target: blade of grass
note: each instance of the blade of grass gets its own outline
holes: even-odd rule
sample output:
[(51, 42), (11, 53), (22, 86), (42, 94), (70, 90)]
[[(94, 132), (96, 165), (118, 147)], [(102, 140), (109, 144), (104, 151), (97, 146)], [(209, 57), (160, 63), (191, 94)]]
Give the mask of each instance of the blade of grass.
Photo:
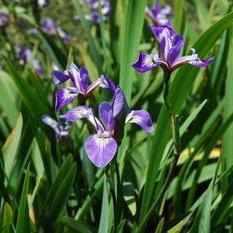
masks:
[(174, 5), (175, 9), (174, 10), (174, 26), (177, 31), (181, 33), (183, 28), (182, 29), (184, 22), (184, 5), (185, 1), (183, 0), (175, 0)]
[(103, 196), (102, 201), (101, 214), (99, 226), (98, 233), (109, 233), (110, 231), (110, 225), (111, 227), (110, 221), (111, 219), (109, 218), (110, 212), (109, 214), (111, 206), (108, 199), (109, 199), (108, 194), (109, 193), (107, 181), (106, 176), (104, 180)]
[(23, 119), (21, 113), (17, 119), (16, 126), (11, 133), (2, 148), (3, 157), (4, 161), (4, 167), (5, 173), (7, 176), (9, 178), (13, 168), (14, 168), (15, 164), (17, 161), (16, 156), (17, 158), (17, 153), (20, 142), (23, 126)]
[(135, 77), (135, 72), (132, 67), (133, 60), (134, 60), (137, 53), (137, 49), (140, 41), (142, 32), (144, 20), (144, 12), (146, 1), (144, 0), (129, 0), (127, 1), (125, 0), (123, 4), (126, 9), (127, 9), (124, 14), (121, 31), (120, 48), (121, 55), (120, 68), (120, 87), (123, 89), (129, 104), (131, 100), (131, 96), (133, 81)]
[(23, 190), (21, 194), (21, 197), (19, 205), (18, 212), (16, 228), (16, 232), (19, 233), (29, 233), (31, 232), (30, 229), (29, 212), (28, 207), (28, 202), (29, 186), (30, 178), (29, 167), (26, 172), (25, 178), (24, 181)]
[(10, 205), (6, 202), (3, 207), (3, 209), (1, 217), (2, 218), (1, 221), (1, 227), (0, 231), (3, 233), (10, 233), (11, 231), (11, 225), (13, 222), (13, 211)]
[(17, 119), (18, 111), (17, 101), (16, 100), (17, 96), (17, 92), (15, 87), (10, 78), (8, 74), (3, 71), (0, 71), (0, 84), (1, 88), (0, 97), (0, 105), (1, 109), (4, 113), (4, 114), (7, 119), (9, 124), (13, 127)]
[[(233, 34), (231, 29), (230, 34), (230, 46), (228, 58), (228, 62), (227, 67), (228, 67), (228, 71), (225, 88), (225, 92), (224, 111), (224, 118), (226, 119), (232, 114), (233, 114), (233, 87), (233, 68), (232, 64), (233, 56), (233, 43), (232, 36)], [(233, 155), (232, 157), (233, 149), (233, 145), (232, 141), (233, 135), (233, 125), (232, 123), (225, 133), (223, 139), (223, 154), (222, 156), (224, 169), (222, 170), (227, 170), (233, 166)]]
[(47, 221), (56, 220), (65, 205), (75, 178), (76, 172), (76, 166), (73, 162), (73, 159), (69, 156), (61, 168), (54, 183), (51, 188), (48, 195), (48, 198), (45, 205), (45, 217)]
[(90, 227), (86, 225), (88, 224), (80, 223), (76, 221), (71, 218), (67, 217), (61, 217), (63, 218), (59, 219), (59, 222), (65, 226), (69, 229), (73, 231), (71, 232), (84, 233), (91, 233), (94, 231), (88, 228)]

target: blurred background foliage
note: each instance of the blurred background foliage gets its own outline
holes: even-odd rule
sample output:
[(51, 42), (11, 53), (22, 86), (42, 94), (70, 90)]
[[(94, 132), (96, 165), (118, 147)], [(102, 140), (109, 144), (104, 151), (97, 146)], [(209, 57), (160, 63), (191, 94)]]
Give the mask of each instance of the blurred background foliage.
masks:
[[(233, 51), (232, 31), (233, 21), (232, 2), (228, 0), (184, 0), (160, 1), (161, 4), (170, 4), (173, 10), (173, 23), (177, 31), (183, 35), (186, 40), (185, 52), (194, 47), (203, 56), (213, 55), (215, 61), (208, 69), (200, 70), (187, 66), (177, 71), (173, 78), (170, 96), (172, 107), (179, 116), (182, 151), (171, 181), (166, 182), (172, 162), (171, 150), (172, 146), (171, 128), (166, 110), (163, 103), (163, 82), (162, 73), (159, 69), (143, 76), (136, 73), (131, 66), (139, 52), (155, 47), (149, 27), (149, 22), (144, 13), (145, 6), (155, 1), (137, 0), (111, 0), (112, 8), (109, 18), (100, 24), (94, 24), (84, 18), (85, 11), (78, 0), (51, 0), (47, 7), (39, 9), (34, 0), (0, 0), (0, 10), (9, 13), (11, 22), (5, 27), (0, 28), (0, 135), (0, 231), (5, 233), (54, 232), (62, 233), (75, 232), (83, 233), (96, 232), (102, 233), (115, 232), (165, 232), (174, 233), (183, 232), (216, 233), (233, 232), (233, 124), (233, 77), (232, 73)], [(103, 170), (94, 168), (87, 159), (83, 147), (83, 140), (88, 130), (78, 122), (68, 139), (57, 141), (53, 132), (41, 122), (41, 116), (47, 113), (54, 116), (53, 95), (54, 87), (52, 83), (51, 72), (57, 67), (63, 70), (72, 62), (87, 67), (92, 81), (104, 73), (121, 86), (125, 93), (129, 104), (134, 110), (142, 106), (151, 113), (155, 127), (154, 135), (147, 137), (133, 127), (127, 128), (119, 150), (117, 159), (120, 167), (120, 183), (116, 182), (116, 171), (113, 164)], [(46, 17), (54, 19), (61, 28), (72, 37), (67, 44), (58, 36), (49, 36), (40, 29), (40, 20)], [(39, 60), (44, 70), (43, 75), (38, 75), (33, 68), (30, 60), (26, 65), (21, 65), (15, 50), (17, 45), (28, 47), (33, 51), (33, 57)], [(96, 93), (99, 100), (107, 96), (105, 92)], [(37, 28), (37, 33), (32, 32)]]

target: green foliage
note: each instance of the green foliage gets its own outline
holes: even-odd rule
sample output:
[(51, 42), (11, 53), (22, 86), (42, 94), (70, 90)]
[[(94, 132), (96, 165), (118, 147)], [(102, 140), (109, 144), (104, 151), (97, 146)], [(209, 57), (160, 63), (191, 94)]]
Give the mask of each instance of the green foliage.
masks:
[[(34, 1), (0, 1), (0, 10), (10, 12), (10, 24), (6, 27), (0, 28), (0, 155), (0, 232), (7, 233), (49, 233), (89, 233), (93, 232), (104, 233), (142, 232), (169, 233), (224, 233), (233, 231), (233, 140), (233, 46), (232, 33), (233, 21), (232, 2), (228, 0), (201, 1), (167, 0), (157, 2), (170, 4), (173, 10), (173, 24), (178, 32), (182, 34), (186, 41), (185, 54), (189, 54), (189, 48), (195, 48), (200, 57), (214, 56), (214, 63), (207, 68), (202, 70), (186, 65), (175, 72), (171, 78), (168, 99), (176, 118), (181, 148), (178, 158), (174, 160), (174, 150), (176, 146), (172, 133), (171, 115), (163, 101), (163, 75), (159, 68), (145, 75), (137, 74), (132, 66), (139, 52), (157, 47), (149, 28), (150, 21), (145, 14), (145, 7), (155, 1), (139, 0), (111, 0), (112, 12), (102, 24), (93, 24), (85, 18), (85, 9), (79, 0), (53, 1), (46, 8), (37, 8)], [(134, 126), (126, 126), (120, 141), (117, 158), (104, 169), (97, 169), (90, 163), (84, 150), (84, 141), (91, 129), (78, 122), (72, 130), (68, 138), (57, 138), (53, 131), (41, 122), (42, 115), (48, 114), (56, 119), (53, 103), (55, 88), (51, 76), (55, 66), (63, 70), (72, 62), (87, 67), (92, 81), (104, 73), (117, 83), (124, 90), (130, 108), (135, 109), (145, 108), (152, 116), (155, 130), (150, 136), (135, 130)], [(72, 36), (70, 43), (65, 43), (57, 36), (49, 36), (40, 30), (40, 19), (47, 16), (54, 18), (60, 26)], [(38, 58), (44, 69), (43, 75), (39, 76), (33, 68), (32, 61), (23, 66), (15, 54), (15, 45), (24, 45), (33, 49), (33, 58)], [(90, 104), (97, 100), (110, 97), (103, 91), (90, 98)], [(31, 28), (37, 28), (38, 34), (34, 35), (30, 34)], [(73, 20), (78, 15), (80, 20)]]

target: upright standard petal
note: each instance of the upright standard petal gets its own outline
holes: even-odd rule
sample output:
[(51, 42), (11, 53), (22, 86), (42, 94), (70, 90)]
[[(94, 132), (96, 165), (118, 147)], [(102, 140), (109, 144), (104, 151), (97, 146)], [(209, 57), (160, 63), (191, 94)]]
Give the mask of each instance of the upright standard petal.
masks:
[(142, 73), (148, 72), (149, 71), (153, 69), (153, 68), (158, 66), (159, 64), (160, 63), (155, 63), (153, 60), (153, 56), (149, 54), (143, 53), (141, 52), (139, 55), (138, 59), (137, 60), (133, 65), (134, 69), (139, 72)]
[(176, 59), (178, 59), (181, 53), (181, 51), (184, 46), (184, 41), (182, 37), (183, 36), (177, 35), (175, 35), (173, 39), (173, 44), (168, 53), (167, 62), (169, 65), (169, 67), (171, 67), (173, 63), (174, 63)]
[(151, 18), (154, 24), (154, 25), (159, 26), (171, 25), (170, 19), (171, 15), (171, 7), (168, 5), (161, 6), (160, 4), (154, 4), (151, 8), (147, 7), (146, 10), (147, 15)]
[(101, 75), (100, 80), (100, 87), (103, 88), (110, 90), (113, 94), (114, 94), (117, 87), (114, 82), (110, 79), (103, 75)]
[(91, 82), (90, 81), (88, 72), (85, 68), (81, 68), (79, 69), (75, 64), (71, 64), (68, 70), (69, 74), (70, 72), (71, 79), (73, 83), (74, 86), (79, 89), (79, 92), (84, 95), (86, 95), (88, 88)]
[(107, 166), (111, 161), (114, 157), (117, 151), (117, 143), (114, 138), (110, 137), (100, 137), (97, 135), (90, 135), (85, 142), (84, 147), (88, 157), (93, 164), (97, 167), (99, 168), (103, 168)]
[(125, 122), (128, 123), (134, 123), (140, 126), (145, 132), (149, 133), (153, 132), (154, 128), (153, 127), (153, 123), (149, 114), (149, 113), (143, 110), (132, 110), (127, 116)]
[(87, 91), (89, 86), (91, 83), (90, 78), (89, 80), (89, 75), (87, 69), (86, 69), (82, 67), (80, 69), (80, 91), (86, 94)]
[(113, 110), (112, 105), (106, 102), (105, 103), (101, 103), (99, 106), (99, 118), (103, 124), (106, 130), (111, 132), (114, 128), (115, 124), (115, 121), (113, 115)]
[(76, 89), (74, 88), (63, 88), (65, 89), (60, 89), (56, 91), (55, 96), (55, 108), (57, 112), (67, 105), (73, 101), (78, 95), (78, 93)]
[(112, 105), (113, 116), (114, 118), (118, 116), (124, 109), (124, 108), (128, 106), (127, 105), (124, 93), (123, 92), (121, 89), (122, 88), (117, 87), (119, 88), (116, 88), (113, 98)]

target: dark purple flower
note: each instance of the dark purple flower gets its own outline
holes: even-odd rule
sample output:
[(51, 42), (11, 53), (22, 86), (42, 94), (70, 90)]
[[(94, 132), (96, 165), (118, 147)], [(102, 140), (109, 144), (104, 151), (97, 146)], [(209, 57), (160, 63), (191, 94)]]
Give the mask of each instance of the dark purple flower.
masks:
[(57, 33), (57, 31), (58, 27), (56, 23), (53, 19), (49, 18), (46, 18), (42, 20), (41, 23), (41, 27), (42, 31), (48, 34), (49, 35), (56, 35)]
[(207, 67), (214, 59), (208, 59), (204, 60), (199, 58), (198, 54), (192, 48), (192, 54), (187, 56), (181, 56), (181, 52), (184, 46), (184, 41), (182, 37), (175, 32), (172, 28), (165, 26), (159, 26), (161, 27), (152, 26), (152, 31), (155, 37), (159, 44), (159, 53), (146, 54), (141, 52), (137, 60), (133, 65), (133, 66), (138, 72), (143, 73), (151, 70), (156, 67), (161, 66), (165, 72), (171, 72), (181, 66), (185, 64), (190, 64), (197, 67)]
[(122, 130), (121, 124), (123, 120), (123, 127), (127, 123), (135, 123), (145, 130), (148, 133), (153, 131), (153, 126), (152, 121), (148, 112), (142, 110), (138, 110), (128, 111), (127, 105), (125, 101), (125, 97), (121, 89), (117, 86), (112, 102), (104, 102), (99, 105), (98, 114), (98, 119), (94, 114), (91, 108), (84, 106), (80, 106), (73, 109), (65, 113), (60, 118), (68, 122), (73, 122), (79, 120), (83, 118), (87, 119), (92, 125), (94, 129), (95, 133), (89, 136), (84, 143), (84, 147), (90, 161), (97, 167), (102, 168), (108, 165), (115, 156), (117, 151), (119, 138), (118, 139), (119, 131)]
[(59, 138), (63, 137), (68, 136), (69, 132), (70, 126), (67, 121), (60, 121), (62, 120), (58, 121), (54, 120), (54, 119), (47, 115), (44, 115), (42, 118), (42, 122), (52, 128), (56, 134), (57, 137)]
[(93, 82), (89, 79), (89, 75), (87, 70), (83, 67), (79, 68), (75, 65), (71, 64), (68, 69), (63, 72), (57, 70), (52, 73), (52, 75), (55, 85), (59, 85), (67, 81), (71, 82), (69, 86), (61, 89), (58, 89), (55, 94), (55, 107), (56, 111), (60, 110), (65, 106), (72, 102), (79, 95), (83, 95), (81, 96), (86, 97), (92, 93), (96, 88), (100, 86), (104, 88), (109, 88), (105, 86), (111, 84), (107, 83), (106, 78), (102, 76), (102, 77)]
[(5, 12), (0, 12), (0, 27), (4, 27), (8, 25), (10, 19), (9, 14), (8, 14)]
[(32, 52), (29, 48), (22, 46), (17, 46), (16, 49), (16, 53), (17, 57), (19, 60), (20, 64), (24, 65), (28, 63), (31, 60), (32, 56)]
[(168, 5), (161, 6), (160, 4), (154, 4), (151, 8), (147, 7), (146, 10), (146, 14), (150, 17), (153, 22), (155, 26), (171, 26), (170, 18), (171, 16), (171, 7)]

